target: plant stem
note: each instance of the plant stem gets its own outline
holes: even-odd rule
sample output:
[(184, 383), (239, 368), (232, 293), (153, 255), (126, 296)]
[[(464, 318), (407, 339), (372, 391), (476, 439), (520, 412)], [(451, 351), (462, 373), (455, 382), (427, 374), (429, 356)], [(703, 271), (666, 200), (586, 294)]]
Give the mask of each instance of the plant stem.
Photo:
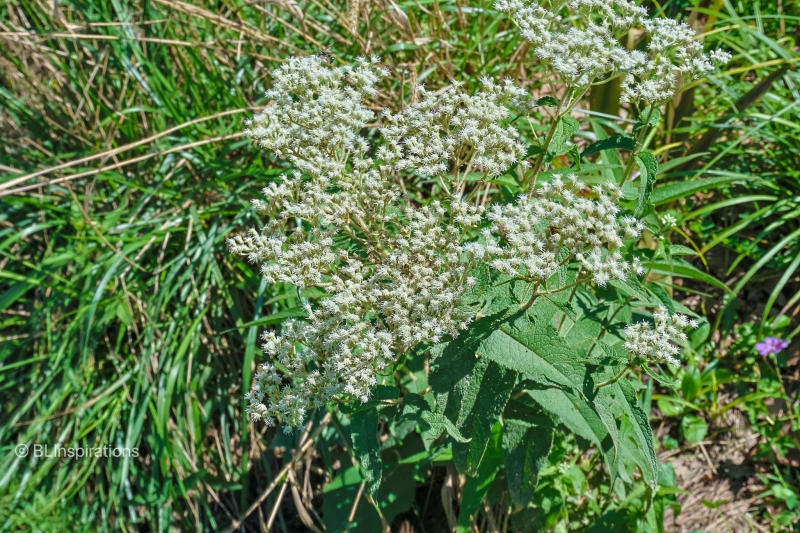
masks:
[(624, 366), (622, 370), (615, 376), (611, 379), (604, 382), (596, 386), (597, 390), (607, 386), (611, 385), (615, 383), (621, 379), (627, 371), (631, 368), (630, 364)]
[(628, 160), (621, 180), (619, 186), (621, 188), (630, 176), (632, 172), (634, 163), (641, 147), (641, 143), (647, 130), (647, 127), (656, 109), (655, 104), (650, 104), (648, 112), (644, 125), (636, 135), (635, 138), (635, 147)]

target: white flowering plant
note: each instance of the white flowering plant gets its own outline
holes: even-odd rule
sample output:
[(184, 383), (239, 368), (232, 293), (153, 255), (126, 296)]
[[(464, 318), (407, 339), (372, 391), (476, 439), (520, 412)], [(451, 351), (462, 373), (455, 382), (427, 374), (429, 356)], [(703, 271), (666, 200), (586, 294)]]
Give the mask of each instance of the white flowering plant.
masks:
[[(648, 17), (644, 9), (626, 0), (574, 0), (562, 3), (498, 0), (496, 9), (508, 14), (552, 73), (551, 95), (536, 99), (512, 82), (483, 79), (481, 91), (468, 95), (458, 83), (435, 93), (420, 85), (417, 102), (398, 113), (387, 110), (377, 117), (367, 105), (388, 73), (377, 58), (359, 58), (354, 65), (334, 68), (325, 56), (293, 58), (273, 72), (272, 104), (248, 123), (247, 134), (266, 150), (288, 162), (294, 169), (263, 190), (264, 198), (252, 203), (266, 224), (230, 240), (230, 249), (257, 264), (268, 282), (315, 290), (320, 297), (305, 300), (303, 318), (289, 319), (263, 336), (264, 361), (246, 398), (253, 421), (292, 429), (301, 426), (315, 409), (339, 409), (348, 416), (353, 449), (359, 457), (373, 497), (381, 483), (379, 423), (387, 420), (393, 439), (417, 430), (433, 455), (449, 456), (466, 480), (457, 526), (467, 528), (494, 479), (505, 486), (514, 510), (529, 508), (558, 431), (565, 431), (594, 446), (606, 467), (609, 491), (626, 498), (626, 485), (643, 480), (642, 513), (651, 513), (659, 472), (648, 417), (639, 404), (635, 377), (640, 369), (663, 384), (671, 381), (660, 364), (677, 367), (686, 329), (698, 325), (651, 275), (658, 258), (672, 260), (683, 249), (656, 238), (655, 251), (643, 237), (663, 235), (670, 225), (658, 221), (649, 198), (659, 169), (656, 157), (644, 148), (647, 133), (659, 123), (659, 104), (727, 58), (724, 52), (705, 54), (691, 29), (674, 21)], [(573, 110), (593, 85), (622, 77), (623, 100), (638, 119), (632, 131), (581, 146), (574, 138), (581, 126)], [(632, 51), (619, 44), (621, 35), (639, 31), (645, 44)], [(377, 120), (381, 138), (369, 140), (362, 130)], [(541, 136), (519, 124), (544, 124)]]

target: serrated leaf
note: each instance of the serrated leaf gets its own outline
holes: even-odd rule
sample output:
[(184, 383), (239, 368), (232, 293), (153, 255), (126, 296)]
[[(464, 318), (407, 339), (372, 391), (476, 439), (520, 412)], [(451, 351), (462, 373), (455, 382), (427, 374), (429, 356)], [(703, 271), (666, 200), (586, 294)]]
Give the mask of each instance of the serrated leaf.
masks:
[[(623, 407), (625, 415), (629, 416), (632, 427), (632, 435), (623, 434), (623, 442), (627, 439), (635, 443), (637, 452), (634, 462), (639, 465), (646, 481), (652, 486), (656, 485), (660, 468), (660, 464), (656, 455), (654, 447), (652, 430), (649, 421), (649, 416), (641, 408), (633, 385), (625, 379), (617, 381), (614, 388), (618, 389), (622, 394), (624, 401), (620, 402)], [(609, 386), (609, 394), (614, 392)]]
[(459, 308), (467, 312), (472, 313), (479, 311), (483, 305), (485, 298), (485, 293), (491, 281), (489, 267), (482, 263), (471, 275), (475, 280), (475, 284), (467, 290), (462, 298), (462, 302)]
[(464, 437), (452, 422), (442, 414), (432, 411), (429, 405), (422, 396), (414, 393), (405, 394), (402, 416), (407, 419), (415, 421), (420, 426), (423, 431), (427, 431), (436, 436), (440, 435), (446, 431), (452, 438), (458, 442), (468, 442), (470, 439)]
[(555, 417), (571, 431), (596, 445), (601, 453), (611, 475), (615, 477), (619, 475), (623, 480), (630, 482), (630, 478), (620, 466), (618, 456), (619, 435), (614, 418), (603, 405), (590, 401), (583, 395), (574, 390), (549, 387), (534, 384), (527, 389), (527, 395), (539, 405)]
[(641, 151), (636, 157), (640, 167), (640, 180), (639, 193), (636, 207), (633, 215), (637, 217), (642, 214), (650, 198), (658, 171), (658, 163), (652, 152), (646, 151)]
[[(643, 110), (638, 117), (633, 129), (633, 133), (634, 135), (639, 131), (646, 126), (649, 127), (653, 127), (657, 126), (661, 119), (661, 115), (659, 109), (653, 109), (652, 112), (649, 106)], [(649, 116), (647, 124), (643, 121)]]
[(479, 353), (502, 366), (524, 374), (529, 378), (546, 385), (557, 385), (570, 388), (580, 385), (572, 380), (575, 376), (574, 362), (580, 358), (559, 336), (556, 330), (544, 321), (553, 317), (545, 317), (545, 320), (532, 320), (528, 315), (520, 313), (506, 321), (502, 322), (499, 329), (495, 331), (480, 344)]
[[(480, 343), (491, 335), (500, 316), (499, 314), (480, 319), (472, 323), (466, 331), (446, 344), (440, 345), (431, 350), (429, 383), (431, 387), (435, 398), (437, 410), (452, 420), (459, 422), (459, 417), (462, 412), (469, 412), (470, 406), (474, 400), (475, 391), (472, 385), (476, 371), (486, 370), (477, 368), (478, 362), (477, 354)], [(462, 406), (466, 401), (467, 407)]]
[(666, 291), (663, 286), (650, 282), (652, 283), (647, 283), (646, 287), (651, 293), (655, 295), (663, 306), (666, 307), (670, 314), (674, 314), (676, 311), (675, 307), (675, 303)]
[(582, 155), (585, 156), (600, 152), (605, 150), (614, 149), (633, 150), (635, 147), (635, 139), (628, 136), (620, 135), (615, 135), (611, 137), (597, 141), (589, 146), (583, 151)]
[(579, 127), (578, 121), (568, 115), (559, 118), (557, 126), (554, 134), (547, 149), (548, 156), (551, 158), (567, 153), (570, 149), (567, 143), (572, 137)]
[(498, 420), (509, 399), (517, 377), (516, 373), (493, 362), (482, 359), (480, 366), (485, 366), (485, 371), (481, 372), (480, 378), (473, 380), (473, 387), (475, 400), (468, 413), (461, 413), (458, 419), (464, 422), (458, 426), (463, 435), (471, 439), (468, 443), (456, 443), (453, 447), (453, 454), (454, 462), (459, 471), (468, 475), (475, 475), (479, 467), (491, 434), (492, 425)]
[(373, 408), (356, 412), (351, 415), (351, 428), (354, 456), (358, 458), (363, 471), (371, 496), (375, 497), (380, 486), (383, 467), (380, 455), (380, 442), (377, 434), (378, 430), (379, 416), (378, 410)]
[(618, 475), (625, 481), (631, 481), (624, 470), (619, 468), (617, 455), (619, 436), (614, 419), (605, 407), (588, 396), (594, 394), (594, 386), (586, 374), (586, 368), (575, 351), (569, 347), (548, 322), (552, 317), (538, 317), (537, 321), (524, 314), (518, 314), (503, 322), (498, 329), (481, 344), (480, 353), (499, 364), (523, 374), (533, 382), (527, 393), (547, 411), (557, 417), (573, 431), (598, 445), (612, 475)]
[(681, 245), (671, 244), (668, 248), (668, 253), (672, 256), (693, 255), (697, 255), (696, 251), (688, 247)]
[(630, 278), (623, 280), (613, 280), (608, 283), (625, 295), (639, 300), (646, 303), (651, 306), (656, 305), (660, 303), (657, 299), (652, 297), (646, 289), (637, 278), (630, 277)]
[(461, 503), (459, 511), (457, 533), (469, 533), (475, 515), (479, 510), (503, 462), (503, 456), (500, 442), (501, 426), (497, 423), (492, 426), (491, 436), (486, 452), (486, 457), (482, 462), (475, 476), (467, 476), (461, 495)]
[(380, 385), (376, 385), (371, 391), (370, 399), (364, 403), (355, 403), (348, 405), (341, 405), (340, 408), (343, 413), (350, 414), (371, 409), (379, 409), (392, 404), (391, 400), (397, 400), (400, 396), (400, 389), (394, 386)]
[(511, 499), (520, 508), (526, 507), (533, 497), (538, 481), (539, 473), (551, 449), (555, 432), (555, 424), (551, 418), (523, 404), (512, 400), (508, 405), (504, 414), (503, 445), (505, 467)]

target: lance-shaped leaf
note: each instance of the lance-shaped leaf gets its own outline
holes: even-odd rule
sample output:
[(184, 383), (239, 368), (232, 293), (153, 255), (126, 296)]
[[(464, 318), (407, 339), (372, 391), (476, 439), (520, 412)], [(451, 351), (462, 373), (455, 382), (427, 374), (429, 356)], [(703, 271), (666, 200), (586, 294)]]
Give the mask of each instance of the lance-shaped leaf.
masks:
[[(469, 413), (478, 391), (472, 385), (477, 372), (483, 372), (484, 368), (478, 368), (478, 348), (483, 340), (491, 335), (501, 315), (498, 314), (480, 319), (471, 324), (468, 330), (455, 339), (446, 344), (435, 347), (431, 352), (429, 383), (436, 399), (437, 410), (459, 425), (463, 421), (462, 412)], [(466, 406), (462, 406), (466, 401)]]
[(473, 518), (480, 508), (488, 493), (490, 487), (503, 463), (503, 458), (500, 439), (501, 435), (501, 428), (499, 424), (495, 424), (492, 428), (491, 436), (486, 452), (486, 457), (481, 463), (476, 475), (467, 477), (462, 492), (461, 503), (459, 511), (457, 533), (468, 533), (472, 527)]
[(653, 191), (653, 187), (658, 170), (658, 163), (652, 152), (646, 151), (642, 151), (636, 157), (640, 167), (640, 180), (639, 193), (636, 207), (634, 212), (634, 216), (639, 216), (643, 213)]
[[(480, 358), (478, 366), (480, 371), (476, 373), (472, 382), (468, 396), (475, 399), (470, 402), (470, 409), (460, 412), (458, 428), (464, 436), (471, 439), (468, 443), (456, 443), (453, 447), (453, 454), (454, 462), (459, 471), (468, 475), (475, 475), (481, 462), (492, 431), (492, 426), (497, 422), (509, 399), (517, 377), (516, 372), (503, 367), (485, 358)], [(462, 407), (467, 407), (466, 401)]]
[(503, 446), (505, 467), (511, 499), (520, 508), (526, 507), (533, 497), (538, 481), (539, 473), (552, 447), (556, 424), (540, 410), (534, 409), (517, 401), (511, 400), (506, 407), (504, 415)]
[(405, 418), (415, 421), (423, 431), (427, 431), (437, 436), (446, 431), (452, 438), (458, 442), (467, 442), (470, 440), (464, 437), (452, 422), (448, 418), (441, 414), (433, 411), (423, 397), (414, 393), (409, 393), (404, 396), (404, 404), (402, 414)]
[(354, 456), (358, 457), (371, 495), (375, 497), (380, 486), (383, 467), (380, 455), (380, 442), (377, 435), (379, 419), (379, 413), (377, 408), (373, 408), (356, 412), (351, 415), (351, 428)]
[(633, 150), (635, 146), (635, 140), (630, 137), (622, 135), (613, 135), (615, 136), (600, 140), (592, 144), (585, 149), (582, 154), (584, 156), (589, 155), (610, 149), (614, 149)]

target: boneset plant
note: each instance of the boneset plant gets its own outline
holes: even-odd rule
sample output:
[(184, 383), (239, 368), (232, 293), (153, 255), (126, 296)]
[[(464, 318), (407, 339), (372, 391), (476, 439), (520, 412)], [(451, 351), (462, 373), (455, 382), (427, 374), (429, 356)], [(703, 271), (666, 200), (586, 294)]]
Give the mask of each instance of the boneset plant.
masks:
[[(501, 0), (494, 7), (509, 15), (552, 74), (551, 95), (537, 100), (510, 81), (482, 80), (482, 90), (467, 95), (458, 83), (438, 93), (418, 87), (419, 102), (398, 114), (386, 111), (379, 118), (365, 106), (386, 73), (378, 58), (359, 58), (355, 66), (332, 67), (325, 56), (293, 58), (273, 72), (272, 105), (248, 123), (247, 135), (296, 169), (263, 189), (265, 199), (252, 202), (266, 226), (230, 240), (230, 249), (257, 264), (269, 282), (321, 290), (324, 296), (305, 305), (305, 318), (288, 320), (263, 336), (267, 361), (260, 366), (247, 399), (252, 420), (298, 428), (312, 410), (337, 403), (349, 414), (352, 443), (373, 497), (381, 481), (379, 421), (398, 439), (416, 426), (435, 455), (452, 453), (453, 463), (466, 477), (458, 522), (466, 529), (494, 480), (507, 488), (516, 517), (525, 515), (559, 427), (593, 446), (607, 468), (609, 492), (625, 498), (634, 480), (644, 481), (643, 510), (651, 523), (659, 469), (648, 420), (637, 399), (637, 368), (662, 382), (670, 381), (658, 364), (679, 365), (679, 346), (695, 322), (647, 273), (658, 257), (678, 260), (684, 249), (655, 238), (656, 248), (641, 246), (642, 233), (665, 233), (649, 202), (659, 165), (642, 144), (648, 131), (659, 123), (659, 105), (688, 82), (713, 70), (712, 61), (726, 61), (725, 52), (705, 54), (689, 27), (671, 20), (648, 19), (644, 9), (626, 0), (581, 0), (543, 4)], [(638, 119), (632, 133), (599, 140), (580, 152), (571, 139), (580, 126), (570, 112), (592, 86), (621, 76), (624, 100)], [(427, 360), (429, 387), (415, 393), (400, 386), (400, 370), (409, 360)], [(371, 143), (360, 132), (375, 119), (381, 122), (381, 140)], [(620, 45), (620, 38), (634, 30), (643, 44), (632, 51)], [(516, 125), (527, 122), (545, 125), (540, 137)]]

